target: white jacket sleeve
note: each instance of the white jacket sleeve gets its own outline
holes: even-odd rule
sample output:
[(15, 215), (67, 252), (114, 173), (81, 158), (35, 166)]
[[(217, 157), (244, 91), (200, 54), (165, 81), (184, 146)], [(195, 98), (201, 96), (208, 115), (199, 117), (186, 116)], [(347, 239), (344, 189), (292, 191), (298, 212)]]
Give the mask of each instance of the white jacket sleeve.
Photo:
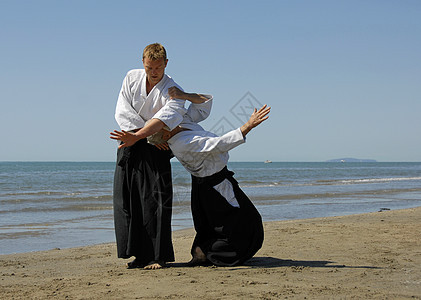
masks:
[(186, 100), (172, 99), (168, 101), (167, 101), (165, 105), (153, 116), (153, 118), (158, 119), (165, 123), (165, 125), (169, 127), (170, 130), (172, 130), (176, 127), (181, 123), (186, 112), (187, 111), (184, 106)]
[(221, 152), (227, 152), (245, 142), (245, 139), (242, 134), (240, 127), (223, 135), (219, 137), (196, 137), (193, 142), (188, 149), (188, 151), (193, 152), (199, 152), (203, 153), (210, 152), (216, 153), (215, 152), (223, 153)]
[(198, 123), (206, 119), (210, 114), (212, 106), (213, 97), (210, 95), (204, 95), (208, 100), (205, 102), (198, 104), (200, 103), (191, 103), (188, 108), (186, 115), (190, 118), (190, 121), (197, 123)]

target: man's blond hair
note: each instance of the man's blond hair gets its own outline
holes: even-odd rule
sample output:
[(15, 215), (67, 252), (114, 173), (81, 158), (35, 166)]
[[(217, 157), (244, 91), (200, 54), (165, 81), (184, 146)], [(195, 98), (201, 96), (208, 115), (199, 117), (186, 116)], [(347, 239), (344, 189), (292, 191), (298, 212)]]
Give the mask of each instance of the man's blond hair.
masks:
[(147, 58), (153, 60), (157, 60), (162, 58), (167, 61), (167, 57), (165, 48), (159, 43), (155, 43), (147, 46), (145, 48), (143, 52), (143, 59)]

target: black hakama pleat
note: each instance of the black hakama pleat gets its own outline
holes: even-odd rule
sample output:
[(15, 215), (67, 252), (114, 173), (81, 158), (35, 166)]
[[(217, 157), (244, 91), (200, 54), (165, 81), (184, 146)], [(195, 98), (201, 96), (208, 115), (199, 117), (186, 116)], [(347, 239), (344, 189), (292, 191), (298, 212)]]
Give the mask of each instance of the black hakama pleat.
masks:
[[(192, 188), (191, 205), (194, 224), (196, 235), (192, 248), (192, 253), (198, 245), (212, 264), (219, 266), (232, 266), (240, 264), (249, 259), (261, 248), (264, 236), (262, 220), (260, 214), (250, 200), (240, 188), (237, 181), (233, 177), (234, 172), (228, 171), (226, 167), (223, 170), (211, 176), (201, 178), (192, 176)], [(212, 187), (220, 183), (227, 178), (233, 186), (235, 196), (240, 207), (232, 207), (223, 196)]]
[(171, 152), (159, 150), (154, 146), (148, 144), (144, 138), (130, 147), (118, 149), (117, 156), (117, 161), (114, 179), (114, 191), (113, 196), (115, 231), (116, 235), (118, 257), (125, 258), (136, 257), (138, 261), (146, 264), (152, 261), (160, 261), (169, 262), (174, 261), (174, 254), (171, 236), (172, 192), (171, 166), (170, 164)]

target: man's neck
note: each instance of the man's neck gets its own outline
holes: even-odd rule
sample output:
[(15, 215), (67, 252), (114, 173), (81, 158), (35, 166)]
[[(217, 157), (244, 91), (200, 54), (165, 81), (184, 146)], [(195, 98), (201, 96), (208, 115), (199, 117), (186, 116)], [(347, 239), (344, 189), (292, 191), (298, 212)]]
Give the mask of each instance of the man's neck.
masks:
[(154, 85), (150, 83), (148, 79), (146, 81), (146, 91), (148, 95), (150, 92), (156, 84)]
[(151, 83), (150, 82), (147, 76), (146, 77), (146, 90), (147, 94), (149, 94), (153, 88), (155, 86), (160, 82), (161, 82), (163, 78), (165, 75), (156, 83), (155, 84)]

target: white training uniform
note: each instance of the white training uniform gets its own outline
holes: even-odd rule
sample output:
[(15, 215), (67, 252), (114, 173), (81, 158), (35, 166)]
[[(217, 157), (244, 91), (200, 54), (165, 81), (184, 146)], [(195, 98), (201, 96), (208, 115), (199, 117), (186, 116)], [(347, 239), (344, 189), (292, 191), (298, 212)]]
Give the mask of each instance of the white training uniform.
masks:
[(181, 89), (170, 76), (164, 74), (162, 80), (153, 87), (148, 95), (146, 91), (146, 84), (147, 78), (145, 70), (141, 69), (136, 69), (128, 72), (123, 82), (117, 102), (116, 109), (115, 118), (121, 130), (129, 131), (144, 127), (145, 122), (153, 118), (159, 119), (172, 130), (182, 121), (186, 111), (184, 107), (185, 100), (173, 99), (169, 100), (168, 91), (169, 87), (175, 86)]
[[(243, 135), (240, 128), (231, 131), (219, 137), (213, 133), (204, 130), (201, 126), (196, 123), (195, 117), (187, 113), (179, 127), (190, 129), (185, 131), (180, 132), (168, 140), (168, 144), (174, 154), (187, 171), (197, 177), (204, 177), (212, 175), (220, 171), (227, 165), (229, 157), (228, 151), (245, 142)], [(232, 206), (239, 207), (238, 203), (235, 198), (231, 182), (226, 179), (214, 187)], [(190, 104), (189, 111), (195, 112), (200, 111), (202, 117), (210, 114), (211, 105), (212, 99), (200, 104)]]

